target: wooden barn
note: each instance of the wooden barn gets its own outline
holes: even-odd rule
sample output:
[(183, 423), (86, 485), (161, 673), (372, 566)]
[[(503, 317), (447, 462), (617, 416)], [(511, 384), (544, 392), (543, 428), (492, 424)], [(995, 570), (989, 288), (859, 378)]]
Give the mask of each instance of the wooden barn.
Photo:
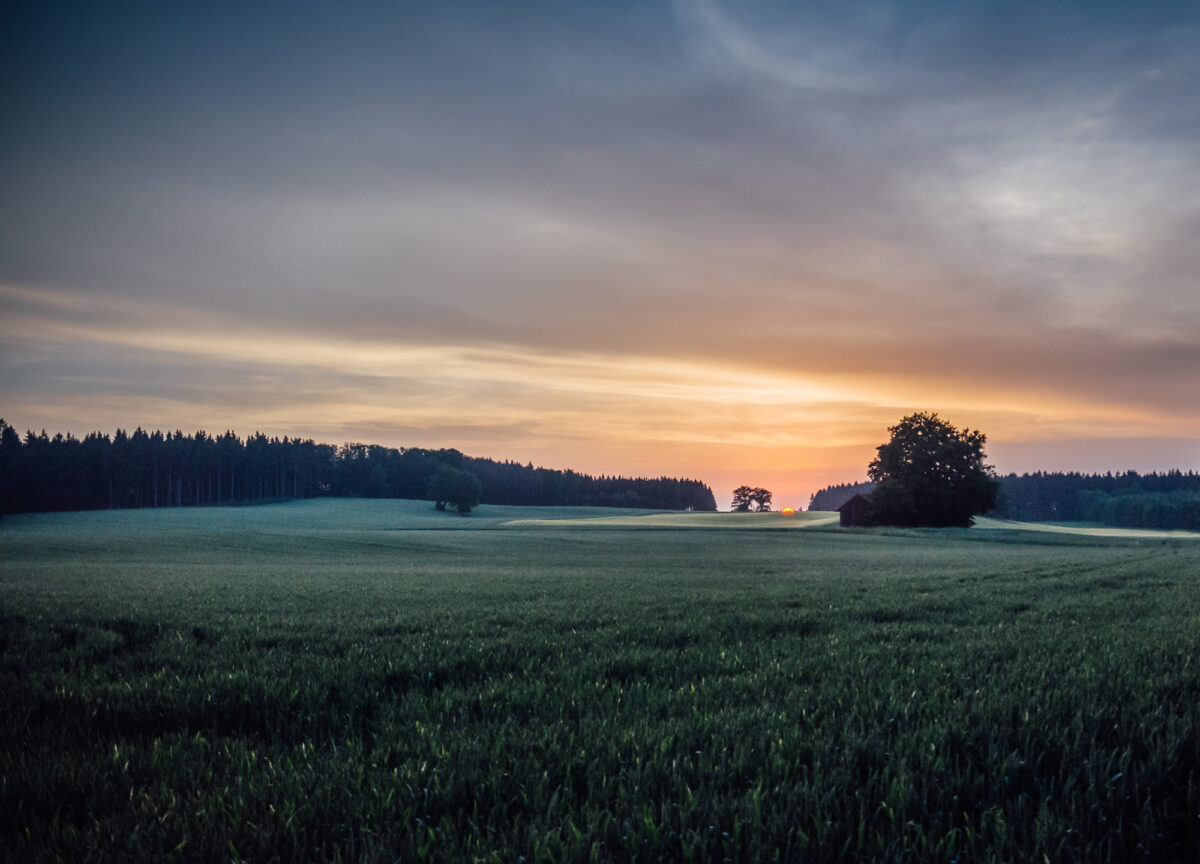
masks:
[(838, 509), (841, 527), (856, 527), (867, 526), (871, 524), (870, 512), (871, 504), (869, 497), (862, 494), (856, 494), (842, 505)]

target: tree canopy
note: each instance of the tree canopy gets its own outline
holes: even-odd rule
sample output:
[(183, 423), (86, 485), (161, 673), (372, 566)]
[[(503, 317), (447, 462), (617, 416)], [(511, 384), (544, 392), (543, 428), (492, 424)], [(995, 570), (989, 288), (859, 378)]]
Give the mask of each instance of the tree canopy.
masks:
[(445, 510), (447, 504), (454, 504), (460, 515), (467, 515), (471, 509), (478, 505), (482, 496), (482, 487), (477, 477), (470, 472), (454, 468), (446, 464), (441, 464), (430, 482), (427, 493), (428, 498), (435, 501), (436, 510)]
[(874, 483), (868, 482), (846, 483), (827, 486), (819, 490), (812, 495), (807, 509), (811, 511), (835, 511), (856, 495), (861, 494), (868, 497), (874, 489)]
[(351, 442), (339, 447), (295, 438), (270, 438), (259, 432), (243, 440), (230, 431), (217, 435), (118, 429), (115, 436), (94, 432), (81, 439), (70, 435), (27, 432), (23, 437), (0, 418), (0, 513), (235, 504), (324, 496), (423, 499), (441, 464), (474, 475), (482, 486), (481, 504), (587, 506), (716, 511), (716, 501), (710, 488), (697, 479), (601, 476), (465, 455), (455, 449), (394, 448)]
[(1163, 473), (1140, 474), (1133, 471), (1102, 474), (1059, 473), (1011, 474), (1001, 478), (1001, 492), (995, 513), (1005, 518), (1027, 521), (1086, 521), (1124, 527), (1200, 530), (1200, 473), (1174, 470)]
[(918, 412), (905, 417), (896, 425), (889, 428), (891, 439), (877, 448), (877, 456), (868, 467), (868, 475), (875, 485), (872, 495), (872, 521), (879, 524), (944, 527), (973, 525), (973, 516), (985, 513), (995, 506), (1000, 485), (991, 467), (985, 464), (983, 446), (987, 440), (983, 432), (967, 429), (959, 430), (935, 414)]
[(749, 512), (753, 510), (757, 512), (767, 512), (771, 511), (772, 494), (769, 490), (759, 487), (752, 487), (744, 485), (733, 490), (732, 508), (733, 512)]

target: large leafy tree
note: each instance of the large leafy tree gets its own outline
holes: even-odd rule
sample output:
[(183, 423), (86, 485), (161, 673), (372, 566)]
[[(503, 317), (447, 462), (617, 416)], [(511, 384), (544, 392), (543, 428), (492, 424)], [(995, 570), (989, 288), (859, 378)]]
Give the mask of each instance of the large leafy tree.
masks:
[(447, 504), (454, 504), (458, 512), (463, 515), (468, 514), (472, 508), (478, 505), (482, 496), (482, 485), (474, 474), (464, 470), (460, 470), (443, 463), (439, 466), (428, 487), (427, 497), (435, 501), (436, 510), (445, 510)]
[(950, 526), (967, 527), (973, 523), (973, 516), (985, 513), (995, 506), (1000, 484), (991, 467), (985, 464), (983, 446), (987, 440), (983, 432), (967, 429), (959, 430), (935, 414), (914, 412), (889, 429), (892, 439), (877, 448), (878, 455), (868, 466), (868, 475), (876, 484), (872, 497), (873, 521), (881, 524), (946, 527)]

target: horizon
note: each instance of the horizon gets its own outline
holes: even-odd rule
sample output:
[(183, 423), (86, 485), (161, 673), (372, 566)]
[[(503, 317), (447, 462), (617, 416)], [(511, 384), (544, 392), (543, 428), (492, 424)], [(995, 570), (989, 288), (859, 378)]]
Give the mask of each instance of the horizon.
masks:
[[(193, 437), (202, 434), (214, 439), (230, 433), (243, 443), (260, 434), (269, 439), (281, 440), (308, 441), (318, 445), (339, 448), (357, 446), (374, 446), (393, 447), (400, 450), (419, 449), (434, 451), (458, 448), (420, 447), (413, 445), (380, 445), (376, 442), (366, 441), (331, 442), (304, 435), (273, 435), (261, 430), (244, 434), (235, 429), (227, 428), (220, 432), (211, 432), (204, 428), (191, 431), (150, 428), (143, 425), (120, 426), (111, 431), (96, 429), (80, 434), (73, 430), (21, 429), (0, 416), (0, 422), (14, 428), (23, 442), (29, 434), (53, 438), (59, 436), (81, 440), (94, 434), (111, 441), (118, 434), (132, 435), (136, 430), (152, 436), (157, 434)], [(668, 476), (658, 471), (637, 475), (600, 471), (583, 471), (569, 464), (560, 465), (539, 463), (508, 458), (501, 454), (462, 452), (463, 456), (505, 463), (529, 464), (538, 469), (573, 471), (594, 477), (622, 477), (626, 479), (655, 479)], [(1019, 472), (995, 472), (997, 477), (1030, 475), (1039, 473), (1082, 474), (1090, 476), (1118, 476), (1129, 473), (1151, 476), (1177, 472), (1186, 474), (1199, 473), (1192, 469), (1169, 468), (1140, 471), (1131, 468), (1095, 471), (1059, 470), (1038, 468)], [(834, 480), (814, 490), (803, 503), (781, 503), (773, 498), (770, 512), (779, 512), (788, 506), (800, 511), (808, 510), (808, 501), (816, 493), (833, 486), (860, 484), (869, 481), (864, 468), (863, 478), (856, 480)], [(732, 489), (727, 496), (702, 477), (673, 476), (669, 479), (703, 482), (713, 493), (719, 512), (731, 512)]]
[(679, 0), (660, 4), (407, 5), (397, 8), (289, 5), (287, 14), (233, 4), (11, 4), (0, 28), (0, 166), (0, 412), (21, 434), (196, 430), (436, 449), (594, 474), (694, 478), (709, 485), (723, 511), (738, 485), (770, 488), (774, 507), (804, 507), (820, 487), (861, 481), (889, 426), (916, 410), (987, 434), (987, 461), (1000, 473), (1200, 470), (1200, 199), (1186, 191), (1200, 187), (1200, 6), (1173, 2), (1144, 6), (851, 3), (833, 9)]

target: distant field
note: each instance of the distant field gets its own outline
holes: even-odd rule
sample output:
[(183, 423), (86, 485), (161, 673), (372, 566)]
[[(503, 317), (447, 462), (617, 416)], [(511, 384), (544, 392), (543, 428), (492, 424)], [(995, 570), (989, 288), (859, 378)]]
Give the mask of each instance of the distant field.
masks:
[(426, 502), (323, 500), (270, 506), (5, 517), (0, 529), (0, 842), (5, 860), (344, 861), (1189, 861), (1200, 860), (1200, 551), (1196, 536), (983, 522), (973, 530), (839, 530), (835, 514), (707, 514), (485, 507), (467, 519), (434, 511)]

